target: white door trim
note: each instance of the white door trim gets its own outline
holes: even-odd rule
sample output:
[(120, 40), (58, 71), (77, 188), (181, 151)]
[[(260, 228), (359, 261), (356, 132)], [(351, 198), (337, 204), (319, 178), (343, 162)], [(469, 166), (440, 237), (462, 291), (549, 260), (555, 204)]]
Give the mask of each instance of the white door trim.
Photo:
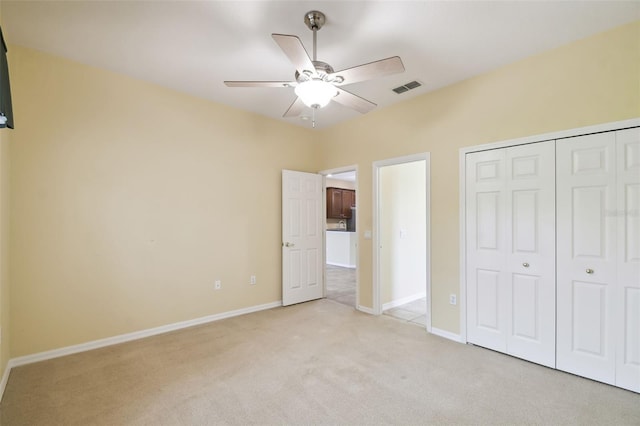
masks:
[(431, 242), (430, 219), (430, 152), (425, 152), (406, 156), (387, 159), (373, 162), (372, 166), (373, 174), (373, 195), (372, 193), (373, 216), (373, 314), (378, 315), (382, 314), (380, 277), (380, 202), (379, 198), (380, 170), (382, 167), (413, 162), (420, 161), (425, 161), (425, 174), (426, 180), (425, 184), (426, 194), (426, 291), (427, 308), (426, 319), (426, 328), (429, 333), (432, 329), (431, 318), (432, 311), (431, 282)]
[[(325, 226), (323, 232), (323, 297), (326, 297), (326, 186), (326, 179), (328, 174), (337, 174), (346, 172), (355, 171), (356, 175), (355, 187), (356, 197), (358, 193), (359, 171), (357, 165), (353, 165), (320, 171), (319, 174), (323, 176), (323, 198), (322, 202), (325, 221)], [(359, 304), (360, 296), (359, 282), (360, 284), (360, 268), (359, 264), (360, 254), (360, 229), (358, 227), (360, 212), (356, 207), (356, 235), (358, 236), (358, 240), (356, 250), (356, 300), (354, 308), (361, 310)]]
[(466, 154), (474, 152), (533, 143), (604, 132), (640, 126), (640, 118), (632, 119), (577, 128), (497, 142), (461, 148), (459, 150), (459, 221), (460, 232), (459, 237), (460, 256), (459, 271), (460, 280), (459, 284), (460, 336), (462, 343), (467, 343), (466, 314), (466, 219), (465, 215), (466, 209), (466, 165)]

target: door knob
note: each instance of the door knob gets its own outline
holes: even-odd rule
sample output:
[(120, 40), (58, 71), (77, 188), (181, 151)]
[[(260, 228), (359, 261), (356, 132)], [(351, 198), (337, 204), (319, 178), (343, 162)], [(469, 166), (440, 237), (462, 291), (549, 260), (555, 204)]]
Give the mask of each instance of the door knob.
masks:
[(594, 270), (592, 269), (586, 269), (586, 273), (589, 274), (593, 274), (594, 272)]
[(528, 262), (527, 264), (526, 262), (522, 264), (523, 267), (528, 268), (530, 266)]

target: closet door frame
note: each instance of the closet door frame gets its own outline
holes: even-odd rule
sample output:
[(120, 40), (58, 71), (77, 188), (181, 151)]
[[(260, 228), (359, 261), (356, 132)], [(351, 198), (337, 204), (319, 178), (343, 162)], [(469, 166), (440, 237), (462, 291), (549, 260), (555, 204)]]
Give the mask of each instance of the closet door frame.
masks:
[(468, 343), (467, 337), (466, 316), (467, 311), (466, 288), (467, 277), (466, 272), (466, 180), (466, 154), (469, 153), (541, 142), (610, 131), (620, 130), (640, 126), (640, 118), (601, 124), (537, 135), (463, 148), (459, 149), (459, 171), (460, 175), (459, 182), (459, 222), (460, 228), (459, 239), (460, 255), (459, 272), (460, 276), (458, 302), (460, 318), (459, 323), (460, 333), (458, 341), (462, 343)]

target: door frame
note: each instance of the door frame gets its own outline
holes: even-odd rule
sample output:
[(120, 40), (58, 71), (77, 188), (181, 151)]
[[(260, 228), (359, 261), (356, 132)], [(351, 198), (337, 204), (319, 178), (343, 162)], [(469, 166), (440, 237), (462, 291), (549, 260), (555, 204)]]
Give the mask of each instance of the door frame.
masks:
[(406, 156), (392, 158), (373, 162), (372, 167), (373, 175), (373, 239), (373, 312), (376, 316), (382, 314), (380, 275), (380, 211), (381, 207), (380, 202), (380, 169), (383, 167), (408, 163), (419, 161), (425, 161), (425, 174), (426, 208), (425, 212), (426, 228), (425, 242), (426, 246), (426, 273), (425, 277), (427, 313), (426, 314), (426, 330), (431, 333), (432, 327), (431, 323), (432, 309), (431, 282), (431, 259), (430, 198), (431, 189), (430, 186), (430, 152), (425, 152)]
[[(322, 190), (322, 202), (325, 225), (323, 231), (323, 297), (326, 297), (326, 226), (326, 187), (326, 179), (329, 174), (336, 174), (354, 171), (356, 174), (355, 188), (357, 201), (359, 178), (358, 164), (329, 169), (318, 172), (323, 177)], [(359, 310), (360, 290), (359, 286), (360, 280), (360, 247), (358, 229), (356, 233), (358, 237), (356, 248), (356, 300), (354, 308)], [(358, 207), (356, 210), (356, 224), (358, 224), (360, 215)]]
[(466, 197), (466, 154), (469, 153), (528, 144), (561, 139), (572, 137), (618, 130), (640, 126), (640, 118), (625, 120), (541, 134), (491, 143), (461, 148), (459, 150), (459, 234), (460, 259), (459, 266), (459, 294), (458, 301), (460, 322), (459, 327), (459, 341), (467, 344), (466, 309)]

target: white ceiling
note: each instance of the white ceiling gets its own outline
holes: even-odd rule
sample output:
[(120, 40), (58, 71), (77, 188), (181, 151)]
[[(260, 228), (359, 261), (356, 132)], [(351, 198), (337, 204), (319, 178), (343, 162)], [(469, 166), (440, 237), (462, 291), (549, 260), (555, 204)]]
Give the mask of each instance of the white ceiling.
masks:
[[(223, 80), (293, 80), (294, 68), (271, 37), (270, 33), (297, 34), (311, 53), (312, 34), (302, 21), (305, 12), (316, 9), (326, 13), (327, 22), (318, 34), (318, 60), (327, 62), (338, 70), (396, 55), (401, 56), (406, 69), (404, 73), (346, 86), (348, 90), (377, 104), (379, 109), (491, 70), (500, 66), (640, 18), (640, 1), (469, 1), (172, 1), (18, 1), (2, 0), (3, 31), (7, 42), (33, 48), (149, 81), (203, 98), (309, 128), (310, 120), (281, 117), (295, 98), (292, 88), (228, 88)], [(318, 112), (316, 118), (320, 129), (360, 115), (334, 102)], [(422, 87), (400, 95), (390, 90), (412, 80), (422, 82)]]

